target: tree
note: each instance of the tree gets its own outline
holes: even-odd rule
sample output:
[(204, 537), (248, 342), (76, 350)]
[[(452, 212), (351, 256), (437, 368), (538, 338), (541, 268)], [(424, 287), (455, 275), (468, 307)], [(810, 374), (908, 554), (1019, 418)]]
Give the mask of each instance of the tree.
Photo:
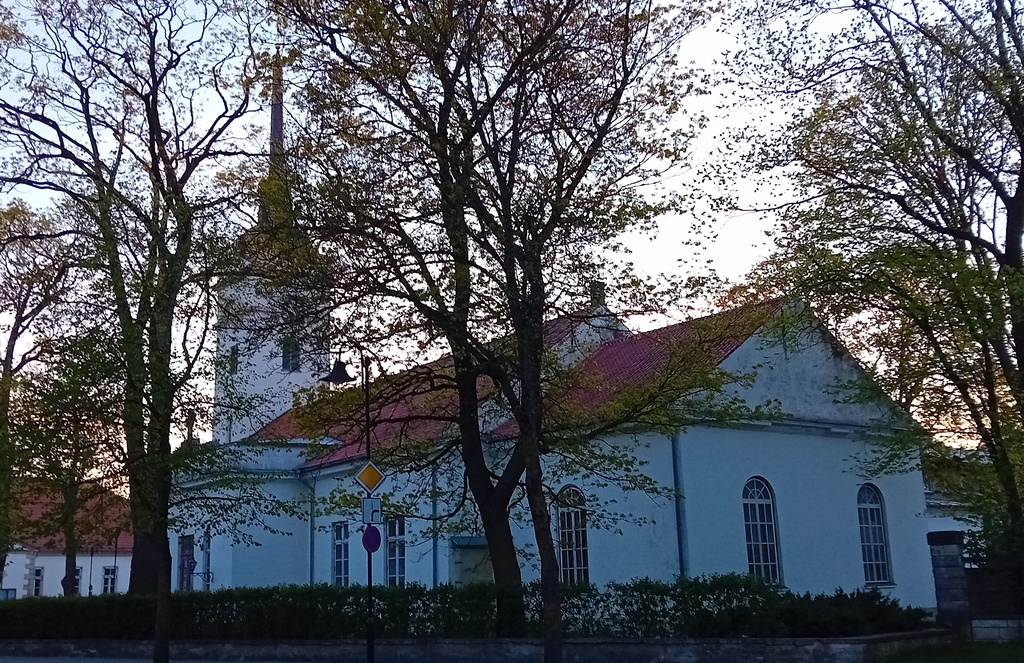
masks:
[(38, 503), (44, 506), (38, 519), (24, 525), (22, 531), (36, 538), (57, 536), (64, 541), (65, 574), (61, 582), (66, 597), (80, 591), (76, 577), (77, 555), (83, 543), (115, 539), (128, 526), (113, 517), (119, 510), (110, 506), (122, 499), (115, 493), (123, 477), (123, 445), (118, 414), (124, 380), (118, 373), (119, 362), (111, 360), (100, 330), (94, 329), (74, 339), (60, 343), (55, 361), (43, 369), (34, 371), (19, 380), (15, 393), (11, 424), (12, 440), (24, 462), (17, 467), (22, 503)]
[(70, 202), (81, 237), (89, 241), (95, 270), (93, 304), (111, 309), (115, 321), (112, 339), (124, 364), (125, 381), (121, 413), (135, 543), (129, 592), (158, 593), (155, 660), (166, 661), (169, 623), (170, 554), (166, 527), (172, 480), (171, 447), (180, 396), (202, 369), (214, 294), (208, 286), (220, 267), (224, 238), (242, 198), (245, 182), (233, 177), (214, 177), (245, 154), (239, 142), (246, 137), (242, 121), (250, 111), (253, 70), (251, 30), (223, 4), (177, 0), (107, 0), (89, 3), (40, 0), (11, 6), (18, 23), (5, 32), (0, 81), (6, 91), (0, 102), (0, 143), (8, 156), (0, 173), (0, 184), (50, 193)]
[[(624, 229), (641, 227), (668, 207), (637, 190), (681, 157), (686, 135), (667, 123), (696, 82), (675, 60), (678, 39), (706, 16), (702, 9), (671, 10), (649, 2), (462, 2), (442, 0), (406, 3), (380, 2), (274, 3), (304, 41), (320, 49), (303, 48), (301, 61), (312, 73), (307, 173), (317, 189), (296, 203), (321, 240), (337, 246), (337, 306), (366, 313), (353, 335), (363, 347), (443, 342), (451, 357), (450, 366), (438, 374), (455, 386), (461, 462), (485, 532), (496, 582), (518, 584), (521, 578), (509, 522), (509, 503), (524, 482), (540, 558), (547, 661), (561, 659), (559, 575), (541, 464), (544, 412), (545, 320), (561, 306), (567, 305), (604, 266), (602, 253)], [(519, 424), (517, 442), (500, 467), (492, 467), (480, 430), (481, 389), (487, 382), (500, 392)], [(505, 606), (501, 622), (518, 623), (517, 606)]]
[(55, 228), (49, 219), (32, 211), (23, 202), (15, 202), (0, 212), (0, 280), (5, 285), (0, 291), (0, 341), (2, 348), (0, 359), (0, 570), (5, 566), (6, 554), (17, 541), (18, 521), (20, 512), (15, 483), (18, 451), (11, 437), (10, 424), (11, 398), (17, 376), (46, 352), (44, 331), (49, 327), (48, 320), (54, 307), (68, 291), (71, 257), (68, 245), (54, 236)]
[(1024, 147), (1024, 10), (1012, 3), (944, 0), (934, 3), (911, 1), (903, 3), (778, 2), (752, 9), (745, 18), (754, 35), (746, 72), (793, 103), (796, 117), (784, 131), (757, 138), (761, 168), (787, 167), (797, 201), (782, 208), (777, 254), (755, 271), (754, 283), (760, 290), (783, 290), (806, 297), (867, 363), (886, 392), (940, 441), (956, 445), (964, 463), (941, 461), (949, 447), (916, 447), (934, 467), (961, 468), (960, 480), (943, 483), (997, 528), (984, 528), (990, 551), (1013, 556), (1018, 588), (1024, 580), (1024, 380), (1019, 359), (1024, 340), (1024, 191), (1020, 158)]

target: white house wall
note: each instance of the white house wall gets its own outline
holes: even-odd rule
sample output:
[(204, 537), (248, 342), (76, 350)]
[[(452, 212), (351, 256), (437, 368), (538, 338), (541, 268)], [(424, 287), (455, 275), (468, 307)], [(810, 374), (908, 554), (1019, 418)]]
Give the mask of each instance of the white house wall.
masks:
[[(9, 553), (4, 578), (3, 587), (16, 589), (16, 598), (31, 596), (35, 568), (43, 569), (42, 596), (63, 596), (63, 589), (60, 583), (65, 573), (65, 556), (61, 553), (49, 550), (40, 552), (21, 550)], [(79, 588), (82, 595), (88, 595), (92, 584), (92, 594), (100, 594), (103, 589), (103, 575), (105, 567), (117, 567), (116, 584), (116, 593), (122, 593), (128, 590), (131, 560), (131, 553), (121, 553), (116, 556), (112, 553), (95, 554), (91, 556), (86, 549), (77, 556), (76, 565), (83, 570)]]

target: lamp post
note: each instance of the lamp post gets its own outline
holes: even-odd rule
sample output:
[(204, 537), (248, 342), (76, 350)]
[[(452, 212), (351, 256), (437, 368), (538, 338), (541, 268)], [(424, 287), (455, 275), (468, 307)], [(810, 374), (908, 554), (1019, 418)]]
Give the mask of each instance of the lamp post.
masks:
[[(372, 555), (379, 547), (381, 538), (380, 533), (372, 523), (365, 526), (362, 543), (367, 555), (367, 597), (366, 620), (367, 663), (375, 663), (375, 639), (372, 589), (373, 585), (373, 570)], [(369, 375), (370, 361), (365, 355), (361, 355), (360, 360), (363, 384), (364, 406), (364, 429), (366, 462), (372, 462), (370, 442), (370, 388)], [(330, 373), (320, 380), (332, 384), (344, 384), (352, 382), (357, 379), (350, 375), (344, 362), (340, 360), (336, 360)], [(367, 487), (367, 497), (372, 496), (372, 490)]]

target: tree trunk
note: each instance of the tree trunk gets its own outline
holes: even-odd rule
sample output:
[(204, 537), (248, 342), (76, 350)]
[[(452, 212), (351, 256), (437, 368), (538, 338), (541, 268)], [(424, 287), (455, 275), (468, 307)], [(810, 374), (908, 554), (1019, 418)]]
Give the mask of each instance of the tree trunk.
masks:
[[(521, 571), (509, 520), (508, 506), (511, 493), (499, 492), (494, 484), (484, 454), (479, 431), (477, 377), (471, 362), (464, 358), (456, 360), (457, 381), (460, 405), (458, 419), (462, 438), (461, 451), (469, 488), (478, 509), (487, 542), (496, 590), (496, 634), (502, 637), (520, 637), (525, 635), (526, 620), (522, 591)], [(511, 468), (505, 470), (516, 475), (513, 484), (518, 483), (517, 459), (509, 461)]]
[(171, 559), (167, 527), (165, 521), (162, 526), (157, 528), (157, 535), (162, 541), (161, 549), (158, 553), (156, 614), (154, 636), (153, 663), (169, 663), (169, 646), (172, 628), (171, 607)]
[(531, 454), (527, 454), (526, 480), (528, 501), (530, 506), (534, 532), (541, 564), (541, 616), (545, 663), (561, 663), (563, 644), (560, 583), (558, 561), (551, 529), (550, 511), (543, 490), (539, 453), (530, 458)]
[[(519, 425), (519, 439), (517, 447), (524, 460), (526, 491), (541, 567), (541, 614), (545, 663), (562, 663), (563, 645), (560, 580), (557, 554), (552, 533), (550, 510), (544, 488), (540, 454), (544, 415), (544, 399), (542, 373), (544, 348), (543, 321), (545, 306), (545, 288), (541, 264), (542, 252), (525, 252), (522, 267), (522, 280), (519, 293), (510, 293), (510, 301), (519, 301), (511, 309), (517, 337), (520, 385), (520, 412), (516, 414)], [(509, 274), (509, 284), (514, 283), (513, 275)]]
[(128, 593), (138, 595), (156, 595), (159, 587), (160, 549), (160, 539), (153, 530), (143, 534), (135, 533), (130, 570)]
[(64, 576), (61, 581), (64, 596), (73, 596), (81, 594), (80, 579), (77, 588), (76, 585), (77, 559), (78, 547), (73, 535), (71, 539), (66, 539), (65, 554)]
[(521, 570), (513, 539), (508, 511), (508, 502), (501, 504), (493, 499), (489, 501), (477, 502), (488, 545), (496, 592), (496, 636), (501, 637), (522, 637), (526, 635), (525, 607), (523, 598)]

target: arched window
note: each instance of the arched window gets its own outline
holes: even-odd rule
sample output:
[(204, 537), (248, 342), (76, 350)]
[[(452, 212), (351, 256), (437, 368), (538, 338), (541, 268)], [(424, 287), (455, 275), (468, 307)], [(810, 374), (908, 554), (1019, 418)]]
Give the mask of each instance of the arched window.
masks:
[(857, 497), (858, 518), (865, 582), (871, 584), (883, 584), (892, 582), (885, 517), (881, 493), (876, 487), (870, 484), (865, 484), (860, 487)]
[(584, 507), (586, 501), (583, 494), (577, 487), (569, 486), (560, 491), (557, 498), (558, 510), (558, 536), (560, 556), (560, 571), (562, 583), (589, 583), (589, 560), (587, 530), (587, 513)]
[(775, 584), (782, 584), (781, 560), (779, 552), (777, 520), (774, 496), (770, 485), (762, 478), (752, 477), (745, 484), (742, 495), (745, 533), (748, 562), (748, 572)]

